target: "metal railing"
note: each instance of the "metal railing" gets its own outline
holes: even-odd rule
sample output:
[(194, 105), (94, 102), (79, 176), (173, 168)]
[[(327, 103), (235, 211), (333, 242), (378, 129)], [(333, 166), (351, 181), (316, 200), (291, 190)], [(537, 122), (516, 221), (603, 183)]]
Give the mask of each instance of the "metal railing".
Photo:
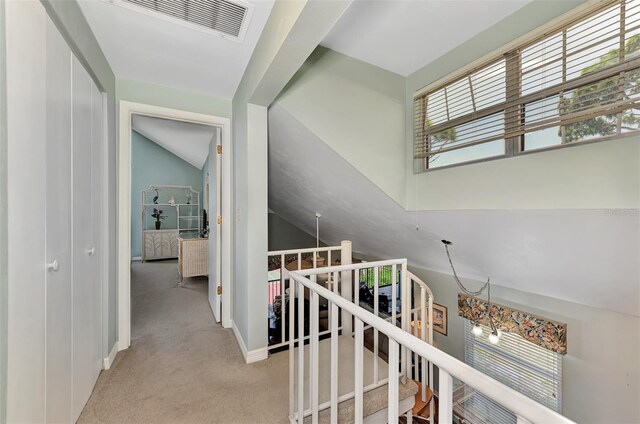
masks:
[[(432, 328), (427, 331), (424, 324), (419, 331), (421, 337), (416, 337), (417, 325), (412, 333), (409, 328), (411, 317), (416, 317), (412, 308), (405, 307), (400, 309), (400, 329), (397, 325), (395, 295), (392, 299), (393, 305), (390, 322), (372, 312), (360, 306), (356, 290), (352, 301), (349, 291), (352, 287), (352, 278), (363, 268), (390, 266), (394, 269), (400, 269), (401, 305), (411, 305), (411, 290), (407, 289), (406, 281), (412, 281), (418, 288), (423, 299), (425, 295), (432, 301), (427, 285), (408, 273), (406, 259), (394, 260), (285, 272), (282, 278), (289, 279), (290, 296), (289, 309), (290, 317), (296, 317), (295, 313), (304, 311), (305, 299), (309, 298), (309, 342), (306, 350), (304, 341), (289, 338), (289, 411), (290, 421), (302, 424), (306, 416), (311, 416), (311, 423), (317, 423), (320, 411), (330, 409), (331, 422), (336, 423), (338, 419), (338, 403), (354, 398), (356, 424), (364, 421), (364, 393), (388, 383), (387, 416), (389, 422), (397, 422), (399, 415), (410, 411), (400, 411), (399, 384), (417, 376), (425, 383), (427, 379), (434, 390), (432, 374), (426, 377), (422, 374), (432, 364), (438, 367), (439, 379), (437, 390), (439, 394), (438, 423), (449, 424), (453, 419), (453, 378), (457, 378), (513, 412), (518, 417), (518, 423), (571, 423), (572, 421), (480, 372), (429, 344), (432, 339)], [(364, 385), (364, 336), (365, 326), (388, 338), (387, 369), (387, 378), (381, 379), (375, 369), (373, 384)], [(319, 396), (319, 306), (322, 298), (329, 308), (330, 340), (330, 400), (321, 403)], [(352, 393), (342, 394), (338, 393), (338, 375), (346, 371), (338, 370), (339, 323), (343, 326), (342, 335), (354, 335), (354, 389)], [(330, 284), (331, 290), (317, 283), (318, 275), (327, 274), (342, 284)], [(304, 327), (304, 313), (297, 313), (297, 326)], [(421, 301), (419, 318), (433, 313), (423, 309)], [(290, 334), (294, 333), (294, 319), (289, 319)], [(379, 368), (378, 358), (374, 357), (373, 366)], [(309, 364), (305, 364), (305, 353), (308, 349)], [(308, 368), (308, 384), (305, 383), (305, 373)], [(392, 284), (392, 289), (395, 293), (396, 284)], [(304, 395), (308, 387), (308, 398)], [(305, 407), (305, 397), (308, 403)]]

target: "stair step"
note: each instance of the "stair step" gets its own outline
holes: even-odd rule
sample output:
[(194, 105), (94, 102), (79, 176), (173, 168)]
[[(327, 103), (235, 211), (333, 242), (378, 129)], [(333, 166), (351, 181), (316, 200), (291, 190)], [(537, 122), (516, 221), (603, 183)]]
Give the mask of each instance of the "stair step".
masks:
[[(388, 385), (383, 385), (364, 394), (363, 398), (364, 412), (363, 410), (364, 424), (387, 423)], [(413, 404), (415, 395), (418, 391), (419, 387), (414, 381), (408, 380), (406, 384), (399, 383), (399, 401), (400, 399), (399, 414), (410, 410)], [(351, 424), (355, 422), (355, 400), (352, 399), (342, 402), (338, 406), (338, 423)], [(330, 409), (325, 409), (318, 414), (318, 424), (327, 424), (331, 422), (331, 413)], [(311, 416), (304, 418), (304, 424), (311, 423)]]

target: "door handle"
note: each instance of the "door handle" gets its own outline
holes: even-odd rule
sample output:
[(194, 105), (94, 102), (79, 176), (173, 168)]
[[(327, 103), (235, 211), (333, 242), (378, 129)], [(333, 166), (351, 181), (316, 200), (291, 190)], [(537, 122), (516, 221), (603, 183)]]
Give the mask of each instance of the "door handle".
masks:
[(56, 259), (51, 262), (47, 263), (47, 269), (51, 271), (56, 272), (59, 270), (59, 264), (57, 260), (58, 259)]
[(96, 251), (95, 247), (92, 247), (88, 249), (87, 252), (89, 256), (93, 256), (95, 253), (95, 249)]

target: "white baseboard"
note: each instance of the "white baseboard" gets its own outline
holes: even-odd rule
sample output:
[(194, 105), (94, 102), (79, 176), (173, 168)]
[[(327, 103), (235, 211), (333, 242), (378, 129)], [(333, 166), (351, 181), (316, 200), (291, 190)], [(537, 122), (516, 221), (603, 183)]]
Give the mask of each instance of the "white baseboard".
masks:
[(117, 353), (118, 351), (118, 343), (114, 343), (114, 344), (108, 356), (104, 358), (103, 368), (106, 370), (110, 369), (110, 368), (114, 361)]
[(131, 258), (131, 261), (142, 261), (142, 260), (141, 256), (135, 256)]
[(232, 328), (242, 353), (244, 359), (247, 364), (264, 360), (268, 358), (268, 348), (266, 347), (250, 351), (248, 351), (246, 346), (234, 322), (232, 320)]

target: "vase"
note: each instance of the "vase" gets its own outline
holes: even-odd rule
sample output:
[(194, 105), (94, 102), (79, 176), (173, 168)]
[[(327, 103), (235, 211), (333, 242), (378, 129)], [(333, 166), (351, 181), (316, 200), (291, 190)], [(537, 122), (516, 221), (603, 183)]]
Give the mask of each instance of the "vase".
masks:
[(161, 226), (161, 221), (156, 221), (155, 224), (156, 230), (160, 230)]

